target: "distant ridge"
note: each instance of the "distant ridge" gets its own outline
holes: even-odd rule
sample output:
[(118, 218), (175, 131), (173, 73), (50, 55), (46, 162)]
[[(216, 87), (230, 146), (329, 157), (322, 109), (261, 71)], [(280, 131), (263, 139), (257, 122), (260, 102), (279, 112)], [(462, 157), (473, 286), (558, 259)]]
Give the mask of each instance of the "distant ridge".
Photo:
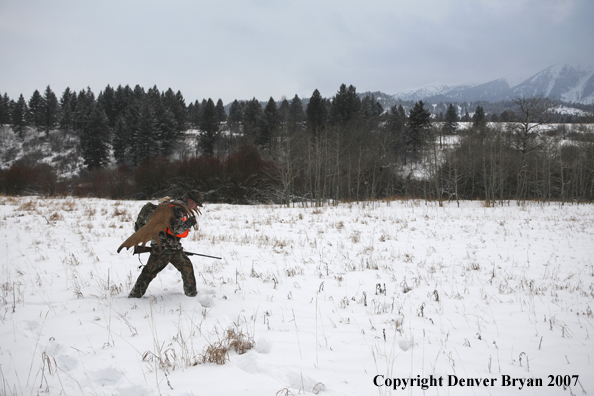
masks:
[(594, 67), (590, 65), (581, 65), (559, 64), (545, 69), (515, 86), (511, 87), (506, 79), (502, 78), (481, 84), (466, 84), (453, 86), (449, 85), (428, 85), (418, 89), (399, 93), (392, 95), (396, 99), (417, 101), (422, 100), (433, 102), (468, 102), (481, 101), (494, 102), (511, 99), (518, 96), (523, 96), (527, 97), (541, 95), (566, 102), (584, 104), (594, 104)]

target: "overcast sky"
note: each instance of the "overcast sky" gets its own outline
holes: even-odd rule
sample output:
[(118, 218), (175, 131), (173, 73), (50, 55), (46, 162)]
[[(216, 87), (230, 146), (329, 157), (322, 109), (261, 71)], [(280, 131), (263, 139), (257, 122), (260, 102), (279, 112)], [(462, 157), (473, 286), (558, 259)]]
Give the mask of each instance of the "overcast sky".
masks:
[(293, 98), (295, 94), (308, 99), (316, 88), (325, 97), (332, 97), (343, 83), (356, 86), (357, 92), (378, 91), (393, 94), (430, 84), (483, 83), (502, 77), (517, 83), (556, 63), (594, 64), (594, 0), (368, 0), (364, 1), (332, 0), (184, 0), (0, 0), (0, 92), (16, 100), (21, 92), (28, 101), (35, 88), (42, 92), (49, 84), (59, 97), (67, 86), (76, 91), (89, 87), (97, 94), (108, 85), (139, 85), (147, 89), (155, 85), (162, 91), (170, 88), (183, 94), (187, 102), (210, 98), (228, 103), (236, 99)]

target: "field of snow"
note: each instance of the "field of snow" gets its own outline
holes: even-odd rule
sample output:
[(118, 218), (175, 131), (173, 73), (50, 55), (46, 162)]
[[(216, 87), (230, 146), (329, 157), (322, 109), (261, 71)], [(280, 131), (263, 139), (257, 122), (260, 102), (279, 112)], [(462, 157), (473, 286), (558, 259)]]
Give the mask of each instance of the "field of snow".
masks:
[(3, 253), (0, 262), (0, 395), (392, 395), (594, 395), (594, 205), (529, 204), (485, 208), (482, 202), (445, 203), (443, 207), (421, 201), (366, 202), (324, 207), (241, 206), (205, 204), (199, 222), (200, 228), (183, 241), (185, 250), (224, 258), (220, 260), (193, 256), (199, 294), (194, 299), (184, 296), (180, 274), (170, 265), (153, 281), (143, 299), (126, 298), (146, 258), (115, 250), (133, 232), (133, 220), (144, 202), (65, 198), (51, 199), (0, 197), (0, 239)]

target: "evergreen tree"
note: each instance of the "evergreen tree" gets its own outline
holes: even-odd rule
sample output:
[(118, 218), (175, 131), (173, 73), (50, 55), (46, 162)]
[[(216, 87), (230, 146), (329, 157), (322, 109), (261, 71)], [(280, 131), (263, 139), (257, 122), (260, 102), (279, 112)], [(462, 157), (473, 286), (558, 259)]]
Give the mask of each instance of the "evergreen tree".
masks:
[(458, 122), (459, 118), (457, 114), (456, 110), (453, 104), (450, 104), (445, 114), (444, 134), (451, 135), (455, 134), (458, 128)]
[(95, 103), (95, 96), (89, 87), (85, 90), (81, 90), (76, 97), (73, 123), (73, 127), (75, 131), (81, 131), (85, 126), (86, 118)]
[(234, 100), (230, 108), (229, 113), (228, 119), (227, 119), (230, 131), (234, 133), (238, 133), (240, 131), (240, 127), (243, 121), (243, 106), (238, 100)]
[(80, 136), (80, 141), (84, 163), (89, 170), (99, 169), (105, 167), (109, 161), (109, 147), (110, 135), (109, 120), (102, 106), (93, 101), (88, 110)]
[(159, 154), (159, 150), (157, 121), (148, 100), (143, 100), (141, 103), (138, 115), (137, 126), (134, 131), (135, 133), (133, 139), (133, 149), (135, 161), (135, 164), (139, 164), (150, 158)]
[(58, 122), (59, 118), (59, 104), (56, 96), (49, 85), (48, 85), (44, 93), (41, 109), (42, 117), (42, 124), (47, 136), (49, 136), (49, 131), (55, 127)]
[(22, 138), (27, 126), (29, 125), (28, 120), (28, 116), (29, 112), (27, 103), (21, 93), (18, 100), (13, 107), (11, 116), (12, 120), (13, 128), (18, 134)]
[[(123, 123), (126, 127), (125, 133), (118, 139), (127, 145), (121, 150), (126, 153), (125, 163), (135, 166), (159, 152), (159, 145), (155, 140), (157, 132), (157, 123), (148, 100), (146, 100), (146, 93), (143, 88), (137, 85), (133, 89), (127, 85), (124, 88), (116, 90), (116, 107), (118, 108), (119, 116), (123, 116)], [(143, 125), (140, 124), (145, 121)]]
[(146, 95), (146, 90), (145, 92), (144, 88), (139, 85), (136, 85), (132, 91), (132, 97), (134, 101), (138, 102), (142, 102), (144, 99)]
[(133, 93), (131, 88), (127, 85), (123, 87), (119, 85), (114, 94), (114, 119), (116, 120), (120, 117), (125, 116), (125, 114), (131, 104), (132, 98)]
[(155, 85), (154, 87), (148, 90), (145, 98), (155, 118), (156, 124), (155, 140), (154, 143), (157, 155), (169, 156), (172, 152), (182, 132), (178, 130), (178, 123), (172, 109), (177, 106), (177, 100), (171, 89), (162, 95)]
[(193, 103), (190, 103), (190, 105), (188, 105), (188, 112), (189, 122), (193, 128), (198, 129), (201, 121), (201, 108), (200, 104), (197, 100)]
[(210, 156), (214, 155), (215, 147), (220, 136), (219, 133), (219, 125), (216, 107), (212, 99), (210, 97), (203, 108), (202, 121), (200, 127), (201, 131), (199, 137), (199, 146), (205, 156)]
[(167, 157), (171, 155), (176, 145), (179, 140), (180, 134), (177, 129), (178, 125), (174, 115), (170, 109), (163, 106), (161, 106), (156, 110), (157, 126), (158, 132), (157, 137), (159, 148), (159, 153), (162, 155)]
[(296, 94), (290, 103), (289, 112), (289, 118), (288, 120), (290, 128), (295, 128), (303, 122), (304, 118), (304, 113), (303, 104), (300, 98)]
[(262, 148), (272, 150), (273, 148), (275, 139), (278, 134), (279, 118), (276, 103), (271, 96), (263, 112), (258, 135), (255, 140), (255, 144)]
[(10, 124), (11, 122), (11, 117), (10, 100), (6, 92), (4, 95), (0, 97), (0, 125), (6, 124)]
[(333, 99), (331, 108), (330, 119), (333, 125), (337, 125), (344, 126), (351, 121), (355, 121), (358, 116), (361, 109), (361, 101), (356, 92), (356, 88), (351, 85), (347, 88), (345, 84), (342, 84), (339, 90)]
[(283, 98), (283, 99), (279, 108), (278, 111), (279, 122), (283, 125), (285, 125), (288, 123), (290, 110), (290, 105), (286, 98)]
[(156, 85), (147, 90), (144, 100), (148, 103), (148, 104), (154, 112), (158, 108), (162, 106), (161, 94)]
[(328, 122), (329, 107), (327, 101), (323, 99), (317, 88), (313, 93), (308, 103), (306, 110), (306, 121), (307, 129), (311, 137), (308, 141), (308, 161), (306, 165), (306, 169), (310, 192), (314, 198), (317, 206), (321, 205), (323, 194), (323, 182), (325, 169), (324, 164), (326, 160), (327, 148), (327, 143), (326, 134)]
[(123, 165), (129, 162), (128, 159), (128, 155), (130, 151), (130, 142), (131, 138), (124, 114), (122, 114), (117, 117), (114, 127), (113, 134), (113, 142), (114, 158), (118, 165)]
[(403, 153), (405, 149), (405, 137), (404, 130), (407, 120), (406, 114), (404, 108), (400, 105), (393, 105), (388, 114), (386, 126), (390, 137), (391, 145), (396, 155)]
[[(118, 139), (119, 141), (124, 143), (125, 147), (121, 150), (126, 153), (125, 163), (134, 166), (140, 165), (139, 159), (145, 157), (145, 155), (139, 152), (145, 149), (140, 145), (138, 140), (140, 135), (139, 130), (140, 126), (142, 102), (135, 100), (133, 94), (129, 98), (129, 104), (125, 111), (119, 116), (123, 118), (123, 124), (126, 128)], [(119, 134), (119, 130), (115, 130)]]
[(316, 89), (313, 93), (307, 106), (306, 111), (306, 119), (308, 128), (314, 137), (319, 137), (323, 131), (326, 127), (328, 119), (328, 114), (325, 101), (322, 97), (319, 91)]
[(28, 110), (29, 108), (28, 116), (28, 120), (29, 124), (35, 127), (39, 128), (43, 128), (43, 106), (44, 106), (43, 102), (43, 98), (37, 89), (35, 90), (28, 102)]
[[(144, 89), (137, 84), (132, 90), (128, 101), (127, 110), (132, 110), (128, 114), (131, 119), (127, 118), (128, 125), (134, 127), (134, 136), (138, 136), (138, 131), (142, 117), (143, 106), (148, 106), (148, 110), (150, 113), (150, 105), (146, 100), (146, 93)], [(156, 122), (153, 118), (153, 122), (156, 123)]]
[(245, 104), (243, 114), (243, 128), (244, 135), (251, 139), (255, 139), (257, 135), (260, 124), (262, 113), (262, 107), (255, 97)]
[(72, 117), (72, 128), (74, 131), (75, 127), (76, 115), (76, 110), (78, 106), (78, 95), (76, 91), (72, 91), (72, 95), (70, 99), (70, 106)]
[(361, 102), (361, 114), (362, 118), (365, 123), (368, 130), (372, 130), (376, 129), (379, 124), (380, 118), (383, 112), (383, 106), (375, 99), (374, 95), (366, 95)]
[(180, 91), (178, 90), (175, 95), (175, 104), (170, 108), (176, 120), (177, 124), (177, 128), (176, 130), (180, 133), (186, 131), (188, 128), (188, 114), (187, 109), (184, 98)]
[(428, 109), (424, 108), (423, 100), (415, 103), (413, 108), (409, 114), (405, 138), (405, 144), (407, 151), (411, 153), (413, 158), (416, 158), (418, 153), (429, 139), (429, 128), (431, 124), (431, 115)]
[(176, 94), (170, 87), (162, 96), (163, 105), (173, 114), (175, 120), (174, 137), (175, 142), (182, 134), (182, 133), (188, 129), (189, 115), (183, 96), (179, 90)]
[(477, 128), (477, 129), (483, 131), (487, 124), (487, 120), (485, 112), (482, 106), (478, 105), (473, 116), (472, 117), (473, 127)]
[(396, 133), (402, 133), (407, 120), (406, 114), (404, 108), (400, 105), (394, 105), (390, 110), (388, 117), (388, 125), (390, 129)]
[(222, 99), (218, 99), (216, 106), (217, 119), (219, 123), (223, 123), (227, 121), (227, 116), (225, 111), (225, 107), (223, 103)]
[(506, 110), (500, 114), (499, 121), (505, 123), (510, 122), (514, 120), (514, 116), (513, 112)]
[(72, 102), (73, 98), (73, 94), (68, 86), (62, 94), (59, 102), (60, 112), (59, 127), (64, 133), (68, 133), (72, 130), (73, 124), (73, 104)]
[(116, 104), (116, 99), (115, 90), (108, 84), (104, 91), (100, 92), (97, 98), (97, 102), (103, 107), (108, 118), (110, 127), (113, 128), (115, 124), (116, 119), (119, 114)]

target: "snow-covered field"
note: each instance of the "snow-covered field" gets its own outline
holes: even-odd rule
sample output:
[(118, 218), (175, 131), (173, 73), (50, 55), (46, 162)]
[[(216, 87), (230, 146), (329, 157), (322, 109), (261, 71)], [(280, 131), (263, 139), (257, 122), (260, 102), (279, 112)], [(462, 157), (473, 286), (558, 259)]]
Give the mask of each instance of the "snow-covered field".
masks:
[[(199, 231), (191, 233), (184, 243), (186, 250), (220, 257), (224, 260), (192, 257), (197, 273), (199, 295), (193, 299), (183, 295), (180, 274), (170, 265), (154, 280), (143, 299), (126, 298), (139, 273), (139, 259), (126, 250), (117, 255), (116, 249), (132, 232), (132, 222), (144, 202), (85, 199), (49, 199), (0, 197), (0, 233), (2, 252), (0, 271), (0, 395), (288, 395), (309, 394), (332, 395), (571, 395), (594, 394), (594, 205), (526, 204), (487, 208), (480, 202), (446, 203), (444, 207), (420, 201), (366, 202), (319, 208), (304, 207), (204, 205)], [(241, 355), (235, 350), (240, 343), (247, 351)], [(207, 362), (225, 358), (224, 365)]]

